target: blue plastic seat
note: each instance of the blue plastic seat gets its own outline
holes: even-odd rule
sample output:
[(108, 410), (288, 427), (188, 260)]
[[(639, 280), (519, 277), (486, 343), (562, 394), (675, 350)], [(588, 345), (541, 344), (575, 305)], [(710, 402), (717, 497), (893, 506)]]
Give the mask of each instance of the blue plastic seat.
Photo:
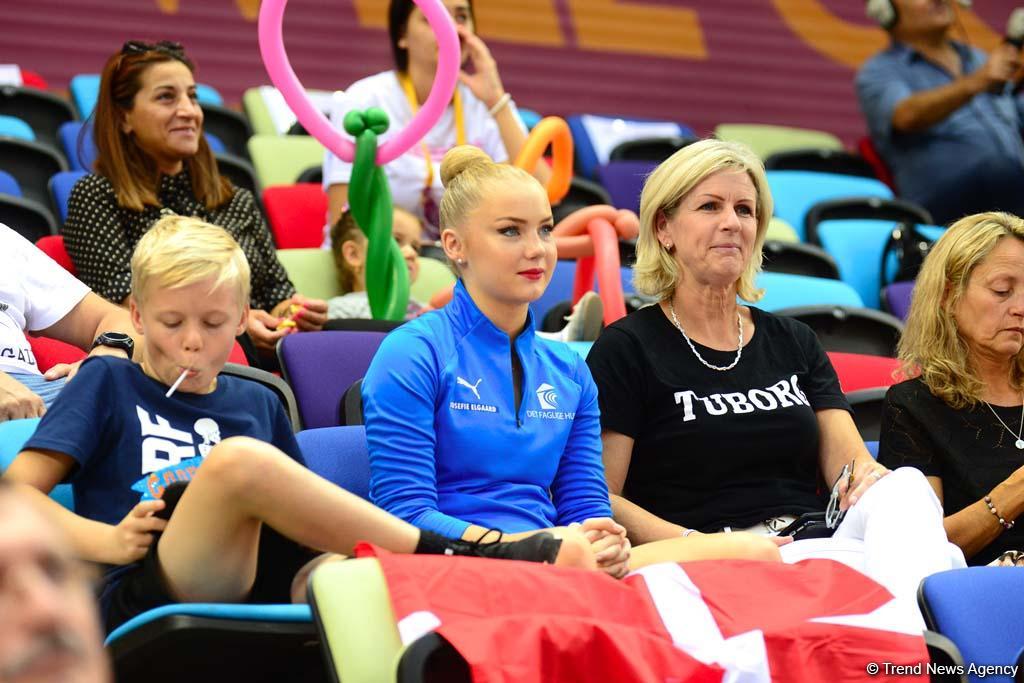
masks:
[(0, 136), (7, 136), (32, 141), (36, 139), (35, 133), (29, 124), (25, 121), (15, 116), (0, 115)]
[(5, 171), (0, 170), (0, 194), (6, 194), (18, 197), (22, 196), (21, 188), (16, 178)]
[(365, 429), (362, 425), (331, 427), (304, 430), (295, 435), (308, 468), (325, 479), (354, 494), (368, 500), (370, 475), (369, 460)]
[[(99, 95), (100, 74), (79, 74), (71, 78), (69, 86), (71, 97), (81, 120), (87, 120), (91, 115)], [(223, 106), (223, 96), (213, 87), (206, 84), (197, 84), (196, 91), (198, 102)]]
[(586, 114), (566, 117), (573, 138), (576, 160), (576, 173), (587, 178), (595, 178), (598, 165), (608, 163), (611, 150), (619, 143), (634, 139), (667, 136), (694, 137), (694, 132), (686, 126), (675, 122)]
[(49, 186), (54, 205), (58, 212), (59, 218), (61, 223), (65, 222), (67, 218), (68, 208), (68, 202), (72, 189), (79, 179), (88, 174), (83, 170), (73, 170), (57, 173), (51, 178)]
[[(572, 296), (576, 269), (576, 260), (558, 260), (550, 282), (542, 296), (530, 304), (530, 309), (533, 313), (536, 329), (541, 329), (545, 315), (558, 304), (570, 300)], [(624, 294), (633, 292), (632, 268), (621, 266), (620, 271)], [(595, 277), (594, 290), (598, 291)]]
[[(934, 574), (924, 579), (918, 591), (918, 602), (928, 627), (953, 641), (962, 655), (964, 662), (977, 666), (992, 665), (1011, 666), (1018, 662), (1024, 643), (1024, 620), (1020, 617), (1024, 609), (1024, 572), (1019, 568), (997, 567), (969, 567)], [(1013, 681), (1013, 676), (981, 676), (974, 674), (968, 676), (972, 682)]]
[[(35, 431), (39, 423), (39, 418), (23, 419), (0, 422), (0, 475), (8, 468), (25, 444)], [(51, 491), (50, 497), (69, 510), (74, 510), (74, 502), (72, 490), (70, 484), (60, 484)]]
[(791, 307), (829, 304), (856, 307), (863, 307), (863, 303), (857, 292), (849, 285), (841, 281), (782, 273), (761, 272), (757, 277), (756, 286), (765, 290), (764, 297), (753, 305), (769, 312)]
[(519, 117), (528, 130), (532, 130), (543, 118), (539, 113), (533, 110), (524, 108), (518, 108)]
[(61, 125), (59, 132), (61, 146), (72, 170), (91, 172), (97, 155), (97, 151), (93, 135), (92, 122), (72, 121)]
[(804, 218), (809, 208), (820, 201), (845, 197), (864, 197), (875, 196), (888, 199), (893, 197), (892, 190), (881, 181), (861, 177), (805, 171), (779, 171), (767, 171), (768, 181), (775, 204), (774, 215), (784, 220), (794, 228), (802, 241), (806, 240)]
[(657, 167), (657, 163), (648, 161), (611, 161), (598, 167), (598, 176), (601, 183), (608, 192), (612, 199), (612, 205), (620, 209), (629, 209), (639, 214), (640, 196), (648, 175)]

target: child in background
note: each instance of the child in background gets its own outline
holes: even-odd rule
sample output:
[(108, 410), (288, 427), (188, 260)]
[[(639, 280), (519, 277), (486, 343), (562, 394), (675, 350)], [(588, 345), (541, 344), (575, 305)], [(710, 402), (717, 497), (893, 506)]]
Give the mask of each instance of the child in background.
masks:
[[(345, 210), (331, 231), (331, 243), (340, 285), (344, 294), (328, 300), (328, 319), (371, 319), (372, 315), (366, 290), (365, 269), (368, 241), (349, 210)], [(418, 259), (422, 228), (420, 220), (408, 211), (395, 206), (393, 216), (393, 236), (399, 246), (409, 271), (410, 285), (417, 280), (419, 269)], [(410, 298), (405, 319), (413, 318), (424, 310), (424, 305)]]
[[(131, 315), (134, 328), (146, 338), (140, 364), (108, 356), (86, 359), (73, 382), (67, 385), (4, 476), (32, 494), (63, 528), (78, 557), (109, 565), (100, 604), (108, 631), (146, 610), (174, 602), (288, 602), (294, 578), (321, 552), (350, 554), (358, 540), (368, 540), (394, 552), (475, 555), (593, 566), (585, 540), (573, 529), (520, 537), (514, 542), (481, 543), (447, 539), (407, 524), (306, 469), (285, 411), (271, 390), (255, 382), (219, 374), (248, 318), (250, 270), (241, 248), (226, 231), (195, 218), (172, 216), (159, 220), (139, 241), (131, 261)], [(76, 509), (71, 513), (44, 495), (66, 478), (72, 479)]]

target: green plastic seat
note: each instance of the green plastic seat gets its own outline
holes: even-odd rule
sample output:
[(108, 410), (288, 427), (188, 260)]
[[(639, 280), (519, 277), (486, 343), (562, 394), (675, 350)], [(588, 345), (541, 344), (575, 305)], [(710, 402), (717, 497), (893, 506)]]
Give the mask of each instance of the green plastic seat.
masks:
[(279, 135), (264, 98), (263, 89), (270, 86), (261, 86), (247, 89), (244, 93), (242, 98), (244, 110), (255, 135)]
[(839, 138), (830, 133), (818, 130), (759, 124), (719, 124), (713, 132), (718, 139), (746, 143), (763, 160), (775, 153), (789, 150), (813, 148), (826, 149), (843, 149), (843, 145)]
[(766, 240), (772, 240), (784, 242), (791, 242), (795, 243), (800, 242), (799, 236), (795, 230), (788, 222), (781, 218), (772, 216), (766, 232)]
[(311, 167), (322, 165), (324, 156), (324, 148), (319, 141), (311, 136), (275, 135), (253, 135), (248, 142), (248, 149), (259, 180), (262, 187), (268, 187), (276, 185), (287, 185), (295, 183), (302, 172)]
[(342, 294), (338, 280), (332, 252), (328, 250), (317, 248), (306, 248), (302, 249), (285, 249), (277, 250), (278, 257), (299, 293), (311, 298), (328, 299)]
[(431, 297), (440, 290), (453, 285), (456, 279), (448, 265), (438, 260), (431, 258), (419, 257), (419, 274), (417, 280), (410, 288), (410, 294), (413, 299), (424, 304), (428, 303)]
[(325, 563), (312, 573), (308, 586), (308, 596), (316, 624), (321, 636), (321, 643), (329, 664), (327, 668), (336, 681), (368, 683), (393, 683), (396, 679), (397, 664), (403, 649), (391, 604), (386, 581), (378, 561), (372, 557)]

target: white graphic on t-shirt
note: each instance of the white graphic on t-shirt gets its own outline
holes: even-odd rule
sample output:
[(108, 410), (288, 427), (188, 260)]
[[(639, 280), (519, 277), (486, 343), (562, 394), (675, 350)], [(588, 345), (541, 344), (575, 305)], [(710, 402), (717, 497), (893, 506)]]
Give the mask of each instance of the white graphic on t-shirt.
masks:
[(208, 455), (213, 446), (220, 442), (221, 438), (218, 424), (212, 418), (200, 418), (195, 423), (193, 429), (199, 436), (203, 438), (203, 443), (198, 446), (199, 453), (204, 457)]
[(557, 395), (553, 386), (547, 383), (542, 383), (536, 390), (536, 394), (542, 409), (547, 410), (557, 410)]
[(478, 379), (475, 384), (469, 383), (466, 379), (457, 376), (457, 384), (464, 387), (468, 388), (473, 392), (477, 399), (477, 400), (481, 400), (478, 388), (482, 381), (482, 378)]
[(793, 375), (789, 380), (782, 380), (764, 389), (751, 389), (745, 393), (735, 392), (720, 394), (712, 394), (706, 397), (701, 397), (691, 390), (673, 393), (676, 405), (682, 404), (684, 411), (683, 421), (691, 421), (697, 418), (694, 409), (695, 401), (701, 402), (707, 414), (713, 416), (720, 416), (728, 413), (737, 414), (751, 413), (756, 410), (767, 411), (799, 405), (810, 406), (809, 400), (799, 387), (797, 375)]
[(182, 460), (196, 455), (193, 446), (193, 435), (189, 432), (174, 429), (166, 418), (155, 415), (155, 422), (141, 406), (136, 406), (142, 437), (142, 473), (146, 474), (178, 463)]

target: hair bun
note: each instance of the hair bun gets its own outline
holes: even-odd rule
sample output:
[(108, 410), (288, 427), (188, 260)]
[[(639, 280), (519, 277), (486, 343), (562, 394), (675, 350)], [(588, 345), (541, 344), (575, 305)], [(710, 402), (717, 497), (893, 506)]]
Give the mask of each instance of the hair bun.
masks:
[(452, 180), (464, 171), (474, 166), (494, 163), (487, 153), (477, 147), (470, 145), (461, 145), (452, 148), (445, 154), (441, 162), (440, 173), (443, 186), (447, 187)]

